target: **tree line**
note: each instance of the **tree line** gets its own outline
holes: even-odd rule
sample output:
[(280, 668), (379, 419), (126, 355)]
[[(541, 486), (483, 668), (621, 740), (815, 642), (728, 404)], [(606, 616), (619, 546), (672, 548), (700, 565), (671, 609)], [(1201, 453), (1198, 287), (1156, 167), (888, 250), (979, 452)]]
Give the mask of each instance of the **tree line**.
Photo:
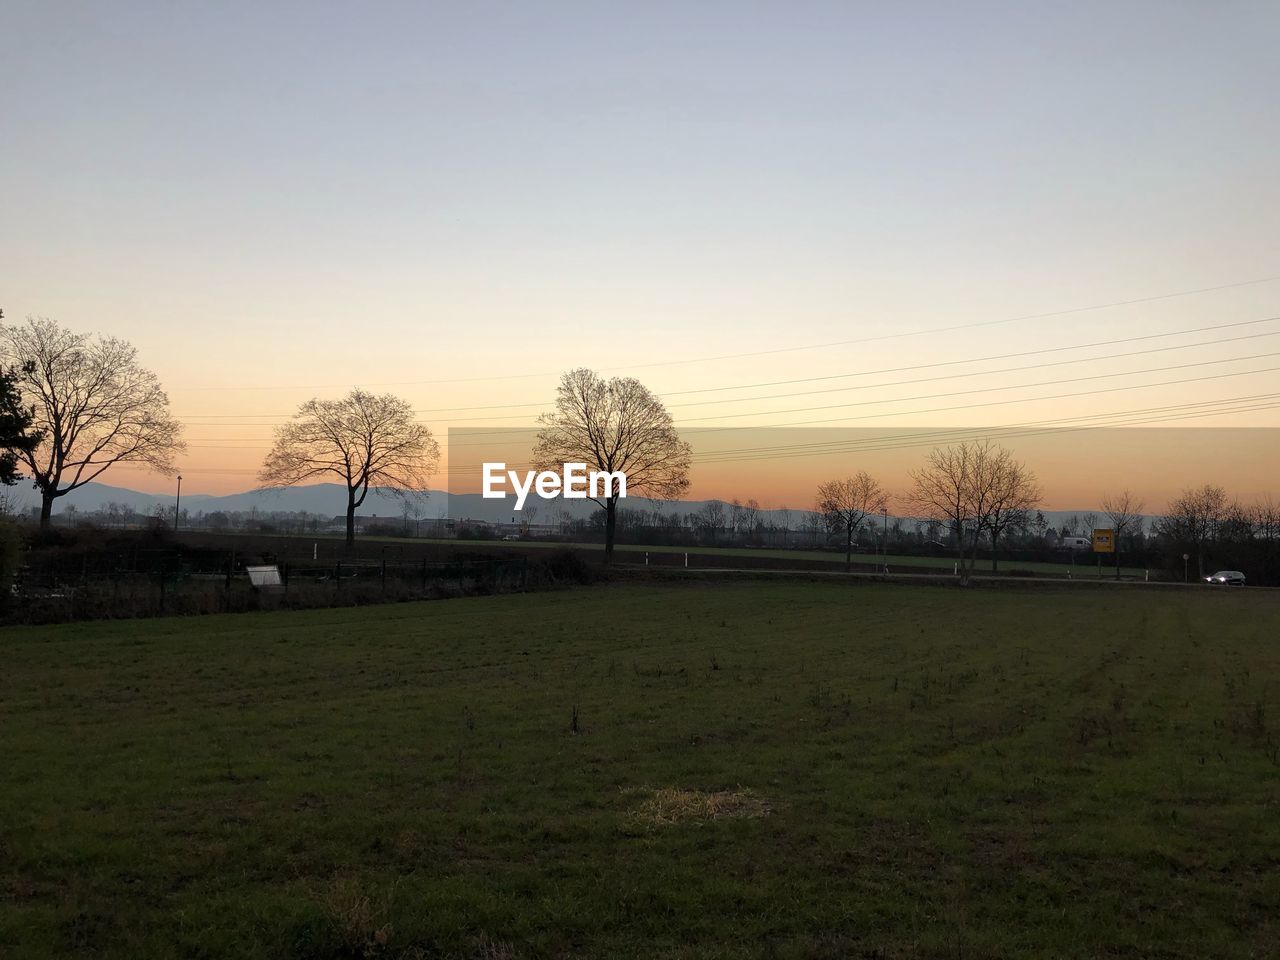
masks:
[[(135, 347), (119, 338), (70, 331), (43, 317), (7, 325), (0, 310), (0, 483), (13, 485), (24, 473), (41, 495), (40, 524), (48, 527), (54, 503), (119, 463), (139, 464), (169, 476), (187, 445), (157, 376), (140, 364)], [(819, 484), (810, 522), (841, 542), (849, 565), (860, 530), (876, 515), (888, 515), (890, 504), (947, 529), (962, 579), (971, 576), (981, 544), (990, 548), (994, 571), (1000, 546), (1012, 532), (1030, 528), (1043, 490), (1034, 472), (998, 443), (986, 439), (932, 449), (896, 500), (864, 470)], [(288, 422), (278, 427), (257, 479), (266, 488), (337, 479), (346, 489), (346, 540), (355, 541), (355, 514), (371, 491), (401, 497), (416, 515), (439, 460), (439, 447), (429, 428), (415, 421), (411, 404), (397, 396), (354, 389), (342, 398), (306, 400)], [(658, 501), (679, 499), (688, 491), (692, 454), (660, 399), (633, 377), (606, 378), (588, 369), (575, 369), (562, 376), (549, 410), (541, 416), (532, 454), (533, 468), (558, 470), (569, 461), (628, 476), (628, 494)], [(1195, 558), (1199, 575), (1213, 559), (1260, 541), (1262, 559), (1270, 557), (1280, 529), (1280, 518), (1271, 500), (1247, 508), (1231, 500), (1222, 488), (1207, 484), (1175, 497), (1153, 531), (1158, 540)], [(760, 504), (750, 500), (726, 505), (713, 500), (692, 523), (704, 530), (746, 531), (759, 525)], [(1126, 491), (1103, 498), (1103, 514), (1121, 547), (1143, 523), (1143, 502)], [(618, 528), (619, 496), (596, 498), (604, 530), (606, 559), (612, 558)]]

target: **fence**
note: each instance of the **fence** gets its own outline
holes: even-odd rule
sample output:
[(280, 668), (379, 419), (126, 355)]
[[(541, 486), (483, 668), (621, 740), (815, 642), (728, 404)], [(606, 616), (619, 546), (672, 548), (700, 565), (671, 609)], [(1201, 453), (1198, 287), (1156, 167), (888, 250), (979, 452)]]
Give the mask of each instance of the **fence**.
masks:
[[(299, 561), (255, 555), (193, 553), (176, 550), (135, 550), (124, 553), (85, 553), (32, 560), (20, 569), (4, 612), (7, 622), (39, 623), (86, 619), (226, 612), (283, 607), (323, 607), (516, 591), (557, 580), (553, 571), (531, 565), (527, 558), (426, 560), (368, 559), (307, 560)], [(272, 564), (280, 570), (280, 586), (256, 587), (249, 580), (245, 567)]]

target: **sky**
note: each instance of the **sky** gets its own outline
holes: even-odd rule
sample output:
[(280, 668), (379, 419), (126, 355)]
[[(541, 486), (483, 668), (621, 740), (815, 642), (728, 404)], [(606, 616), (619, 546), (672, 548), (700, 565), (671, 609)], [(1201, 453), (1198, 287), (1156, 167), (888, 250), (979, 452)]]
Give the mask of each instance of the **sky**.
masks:
[[(442, 441), (452, 427), (525, 426), (551, 404), (558, 375), (579, 365), (639, 378), (665, 399), (681, 428), (759, 427), (845, 417), (890, 427), (988, 427), (1280, 394), (1280, 289), (1279, 7), (1274, 3), (361, 3), (81, 3), (5, 1), (0, 7), (0, 304), (10, 322), (32, 315), (129, 339), (164, 383), (191, 447), (178, 463), (190, 492), (224, 493), (251, 488), (274, 427), (311, 396), (335, 397), (355, 386), (405, 396)], [(750, 466), (694, 470), (692, 495), (797, 503), (831, 471), (862, 468), (853, 454), (841, 461), (804, 462), (765, 482)], [(1088, 506), (1098, 482), (1042, 465), (1049, 508)], [(1217, 478), (1137, 464), (1115, 481), (1153, 494)], [(1280, 412), (1260, 401), (1246, 411), (1170, 425), (1280, 426)], [(102, 480), (159, 493), (174, 481), (121, 465)], [(824, 377), (784, 388), (744, 386)], [(788, 395), (857, 385), (839, 394)]]

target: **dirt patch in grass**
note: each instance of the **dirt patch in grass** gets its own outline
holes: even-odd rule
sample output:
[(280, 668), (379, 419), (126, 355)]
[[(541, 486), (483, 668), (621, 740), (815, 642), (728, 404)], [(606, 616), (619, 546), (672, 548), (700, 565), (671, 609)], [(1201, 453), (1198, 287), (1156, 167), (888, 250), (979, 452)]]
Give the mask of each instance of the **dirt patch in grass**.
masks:
[(633, 792), (640, 798), (637, 806), (628, 813), (627, 822), (634, 826), (653, 828), (684, 823), (700, 824), (715, 821), (738, 819), (756, 819), (768, 816), (774, 810), (774, 802), (750, 789), (740, 788), (711, 792), (676, 788), (643, 788)]

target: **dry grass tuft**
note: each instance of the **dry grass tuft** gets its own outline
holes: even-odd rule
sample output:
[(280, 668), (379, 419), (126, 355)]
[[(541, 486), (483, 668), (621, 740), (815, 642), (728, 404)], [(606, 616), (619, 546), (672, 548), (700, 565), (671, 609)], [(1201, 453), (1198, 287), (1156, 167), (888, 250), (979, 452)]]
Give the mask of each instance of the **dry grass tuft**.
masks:
[(492, 939), (482, 933), (475, 941), (473, 947), (475, 960), (519, 960), (520, 955), (514, 945), (507, 941)]
[(334, 878), (320, 896), (320, 900), (344, 949), (356, 956), (369, 957), (381, 956), (386, 952), (393, 930), (388, 918), (390, 911), (389, 901), (375, 904), (353, 877), (339, 876)]
[(681, 823), (698, 823), (734, 819), (758, 819), (769, 815), (773, 809), (773, 802), (752, 790), (744, 788), (708, 792), (675, 788), (645, 789), (639, 791), (644, 797), (639, 806), (629, 813), (628, 819), (632, 824), (648, 827), (656, 827)]

